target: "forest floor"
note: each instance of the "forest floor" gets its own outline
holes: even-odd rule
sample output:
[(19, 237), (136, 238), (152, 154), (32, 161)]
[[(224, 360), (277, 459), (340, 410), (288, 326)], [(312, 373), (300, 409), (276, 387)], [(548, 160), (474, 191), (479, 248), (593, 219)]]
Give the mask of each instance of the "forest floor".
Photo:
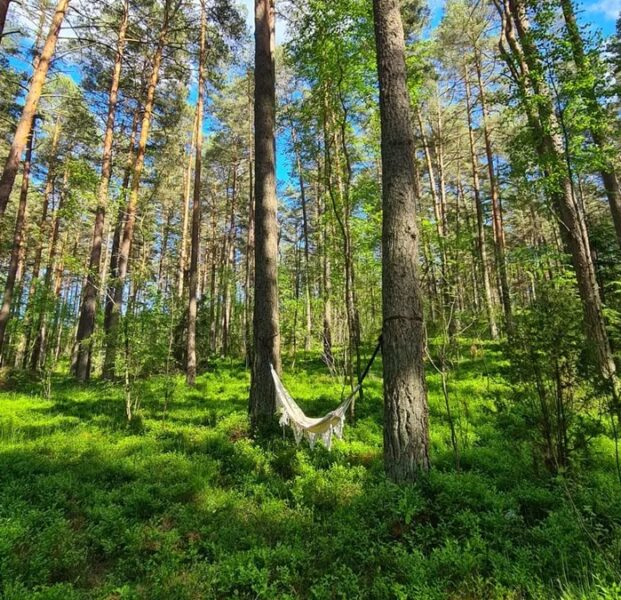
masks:
[[(460, 443), (460, 467), (456, 469), (439, 377), (429, 369), (433, 469), (429, 476), (415, 485), (399, 487), (388, 482), (382, 474), (382, 418), (380, 364), (375, 364), (354, 424), (347, 423), (344, 441), (336, 440), (331, 453), (321, 447), (296, 446), (289, 433), (262, 444), (249, 439), (246, 412), (249, 377), (241, 363), (217, 361), (190, 391), (179, 378), (154, 377), (134, 383), (133, 394), (141, 403), (140, 416), (129, 427), (125, 419), (123, 385), (96, 383), (81, 387), (64, 374), (53, 375), (49, 400), (42, 396), (42, 385), (20, 373), (4, 373), (0, 395), (0, 596), (3, 600), (97, 598), (117, 599), (250, 598), (602, 598), (621, 598), (621, 491), (615, 475), (613, 443), (603, 436), (592, 441), (590, 454), (569, 478), (552, 477), (534, 465), (531, 432), (509, 401), (512, 391), (503, 374), (507, 365), (498, 349), (490, 346), (473, 359), (466, 351), (448, 385)], [(294, 370), (286, 360), (284, 382), (310, 414), (322, 414), (337, 405), (343, 391), (318, 360), (297, 360)]]

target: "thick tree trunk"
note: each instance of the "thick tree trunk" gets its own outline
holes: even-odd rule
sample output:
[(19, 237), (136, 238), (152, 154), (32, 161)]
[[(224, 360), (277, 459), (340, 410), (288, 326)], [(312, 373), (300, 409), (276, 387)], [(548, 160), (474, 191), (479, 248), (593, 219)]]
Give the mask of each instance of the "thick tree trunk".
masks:
[(2, 306), (0, 308), (0, 364), (4, 363), (4, 345), (6, 334), (6, 329), (10, 318), (12, 302), (18, 276), (20, 258), (23, 252), (26, 221), (26, 213), (34, 138), (34, 119), (33, 121), (33, 129), (30, 133), (24, 162), (21, 188), (10, 259)]
[(48, 35), (46, 41), (37, 61), (23, 109), (4, 168), (3, 172), (0, 178), (0, 227), (5, 212), (19, 167), (20, 160), (28, 139), (36, 113), (38, 104), (50, 64), (54, 54), (61, 26), (70, 0), (59, 0), (57, 4)]
[(270, 369), (270, 364), (280, 372), (280, 343), (278, 289), (278, 233), (275, 170), (275, 75), (274, 52), (274, 0), (255, 0), (255, 101), (254, 105), (255, 125), (255, 285), (253, 327), (254, 335), (254, 355), (249, 404), (250, 417), (253, 428), (261, 430), (269, 427), (275, 411), (275, 391)]
[[(560, 0), (561, 7), (575, 64), (580, 74), (584, 76), (589, 76), (589, 66), (579, 26), (576, 19), (572, 0)], [(621, 188), (618, 175), (610, 159), (606, 159), (604, 167), (600, 172), (606, 195), (608, 199), (618, 243), (621, 248)], [(598, 101), (595, 90), (591, 89), (585, 92), (586, 107), (592, 120), (597, 119), (596, 127), (606, 127), (608, 119)], [(605, 158), (608, 153), (605, 132), (591, 127), (591, 136), (594, 143)]]
[(110, 87), (107, 120), (104, 141), (101, 178), (98, 193), (98, 203), (95, 216), (95, 221), (91, 246), (88, 274), (84, 289), (81, 312), (77, 332), (76, 341), (78, 345), (76, 363), (76, 378), (80, 381), (86, 381), (90, 378), (91, 364), (92, 343), (90, 339), (95, 329), (98, 291), (100, 284), (100, 276), (101, 254), (110, 179), (112, 167), (112, 151), (116, 110), (126, 34), (129, 18), (129, 0), (125, 0), (121, 20), (119, 27), (115, 59)]
[(498, 329), (496, 323), (493, 304), (486, 244), (485, 239), (485, 220), (482, 203), (478, 170), (478, 161), (474, 139), (472, 120), (471, 90), (468, 71), (468, 67), (466, 65), (465, 80), (466, 103), (470, 153), (473, 187), (477, 221), (477, 245), (478, 257), (481, 265), (485, 302), (485, 306), (492, 339), (498, 339)]
[(186, 360), (186, 382), (190, 387), (195, 385), (197, 363), (196, 352), (196, 329), (198, 298), (198, 283), (199, 271), (198, 267), (200, 247), (201, 208), (201, 176), (202, 172), (203, 116), (205, 79), (206, 41), (206, 18), (204, 2), (202, 4), (199, 58), (198, 95), (196, 109), (195, 128), (195, 152), (194, 183), (192, 205), (192, 222), (189, 279), (188, 322)]
[(123, 295), (123, 290), (129, 269), (129, 261), (142, 176), (154, 105), (156, 88), (158, 83), (163, 53), (166, 46), (172, 10), (171, 5), (173, 0), (165, 0), (163, 20), (151, 66), (151, 72), (147, 88), (139, 140), (136, 150), (132, 173), (131, 186), (126, 211), (124, 225), (119, 247), (117, 273), (116, 281), (113, 282), (114, 292), (110, 315), (104, 364), (104, 377), (110, 377), (114, 375), (114, 365), (116, 361), (118, 326)]
[(429, 468), (428, 406), (423, 362), (425, 341), (423, 316), (417, 269), (417, 231), (415, 209), (414, 138), (411, 124), (410, 101), (406, 83), (405, 50), (399, 0), (374, 0), (375, 30), (380, 97), (383, 203), (382, 256), (384, 410), (384, 460), (387, 473), (394, 481), (411, 481)]

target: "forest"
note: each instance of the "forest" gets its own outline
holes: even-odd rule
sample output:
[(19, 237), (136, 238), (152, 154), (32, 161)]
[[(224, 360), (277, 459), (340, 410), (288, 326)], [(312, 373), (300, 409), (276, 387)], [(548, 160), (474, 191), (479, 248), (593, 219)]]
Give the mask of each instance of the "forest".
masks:
[(621, 600), (621, 7), (616, 0), (0, 0), (0, 455), (0, 600), (355, 599)]

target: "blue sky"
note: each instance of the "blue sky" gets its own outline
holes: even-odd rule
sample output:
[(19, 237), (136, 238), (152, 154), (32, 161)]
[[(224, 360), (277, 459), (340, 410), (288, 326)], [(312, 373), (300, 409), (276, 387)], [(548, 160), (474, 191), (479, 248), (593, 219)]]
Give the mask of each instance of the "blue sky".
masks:
[[(596, 30), (600, 30), (606, 37), (614, 32), (616, 18), (621, 11), (621, 0), (583, 0), (578, 2), (579, 12), (582, 21), (586, 24), (592, 25)], [(431, 22), (432, 26), (436, 26), (441, 17), (445, 0), (427, 0), (431, 11)], [(252, 31), (254, 27), (254, 0), (239, 0), (247, 8), (247, 22)], [(278, 42), (282, 41), (284, 33), (282, 24), (277, 23), (276, 32)]]

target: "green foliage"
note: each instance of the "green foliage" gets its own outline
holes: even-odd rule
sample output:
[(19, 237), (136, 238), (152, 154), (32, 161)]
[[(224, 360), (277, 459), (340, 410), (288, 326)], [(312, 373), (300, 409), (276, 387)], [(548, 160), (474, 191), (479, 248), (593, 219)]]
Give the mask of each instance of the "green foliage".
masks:
[[(358, 405), (356, 422), (347, 424), (344, 441), (336, 441), (332, 452), (295, 445), (289, 432), (266, 443), (250, 439), (245, 411), (249, 379), (241, 364), (216, 362), (191, 390), (175, 379), (172, 395), (165, 377), (135, 381), (142, 398), (142, 427), (134, 430), (126, 425), (122, 387), (111, 384), (76, 385), (64, 376), (54, 374), (52, 400), (34, 394), (32, 382), (17, 373), (3, 373), (0, 409), (0, 594), (4, 598), (338, 598), (616, 598), (615, 581), (621, 558), (621, 511), (613, 469), (611, 441), (604, 435), (597, 436), (591, 450), (599, 457), (571, 481), (549, 478), (534, 470), (527, 448), (508, 435), (494, 401), (509, 390), (502, 376), (507, 365), (495, 347), (483, 345), (476, 356), (461, 360), (450, 382), (454, 397), (464, 403), (461, 418), (474, 432), (462, 451), (462, 473), (454, 473), (438, 375), (429, 376), (434, 468), (429, 477), (412, 486), (397, 486), (384, 479), (381, 462), (381, 383), (378, 364), (368, 380), (365, 403)], [(310, 414), (320, 414), (338, 402), (342, 387), (328, 376), (320, 363), (299, 359), (295, 371), (286, 372), (285, 383)]]

